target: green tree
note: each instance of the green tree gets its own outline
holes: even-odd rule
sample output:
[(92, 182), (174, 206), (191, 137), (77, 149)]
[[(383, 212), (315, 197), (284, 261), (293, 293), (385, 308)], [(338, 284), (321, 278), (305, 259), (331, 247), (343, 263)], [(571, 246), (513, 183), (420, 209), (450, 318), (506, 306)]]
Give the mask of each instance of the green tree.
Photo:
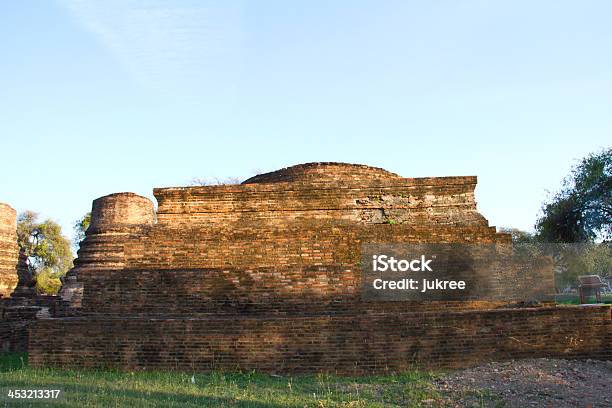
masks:
[(61, 285), (60, 279), (72, 266), (73, 257), (69, 240), (62, 235), (61, 228), (58, 224), (51, 220), (39, 221), (37, 212), (25, 211), (18, 216), (17, 224), (18, 245), (23, 248), (28, 259), (31, 271), (36, 278), (38, 293), (53, 294), (57, 293)]
[(76, 221), (73, 227), (74, 231), (73, 246), (77, 251), (81, 243), (85, 237), (85, 232), (89, 227), (91, 220), (91, 212), (87, 212), (83, 217)]
[(592, 154), (583, 159), (579, 164), (573, 167), (569, 176), (565, 178), (562, 189), (548, 202), (543, 204), (542, 215), (536, 223), (537, 238), (541, 241), (574, 243), (579, 242), (589, 242), (599, 238), (606, 241), (612, 237), (612, 148), (607, 148), (598, 153)]
[(570, 286), (575, 286), (578, 282), (578, 277), (582, 275), (598, 275), (605, 278), (610, 275), (612, 268), (612, 247), (608, 242), (596, 243), (589, 242), (582, 244), (570, 244), (572, 245), (560, 244), (564, 248), (561, 252), (563, 255), (561, 265), (563, 267), (556, 271), (556, 281), (559, 288)]
[(535, 234), (515, 228), (507, 227), (501, 227), (498, 232), (509, 234), (511, 235), (513, 245), (514, 244), (527, 244), (536, 242), (536, 238)]

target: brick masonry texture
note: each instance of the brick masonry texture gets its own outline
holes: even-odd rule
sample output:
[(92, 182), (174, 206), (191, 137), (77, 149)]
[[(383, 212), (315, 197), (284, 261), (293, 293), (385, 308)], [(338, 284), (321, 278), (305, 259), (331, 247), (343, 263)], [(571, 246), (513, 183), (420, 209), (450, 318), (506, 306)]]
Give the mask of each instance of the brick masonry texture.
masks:
[(3, 297), (9, 297), (17, 285), (18, 277), (16, 272), (19, 254), (19, 249), (17, 244), (16, 225), (16, 213), (13, 208), (6, 204), (0, 202), (0, 295)]
[(22, 352), (27, 350), (29, 328), (35, 319), (43, 303), (48, 308), (53, 302), (53, 297), (44, 299), (36, 297), (33, 280), (27, 265), (27, 259), (24, 252), (20, 250), (17, 242), (16, 225), (16, 211), (6, 204), (0, 203), (0, 347), (0, 351)]
[(90, 367), (119, 367), (130, 370), (147, 369), (206, 370), (256, 370), (272, 372), (307, 372), (320, 371), (347, 374), (357, 374), (407, 370), (416, 366), (431, 368), (455, 368), (487, 361), (532, 357), (552, 357), (610, 359), (610, 307), (572, 308), (541, 308), (428, 313), (400, 312), (368, 315), (287, 317), (224, 317), (168, 319), (92, 318), (71, 318), (60, 320), (40, 320), (30, 345), (30, 364)]
[(96, 199), (92, 209), (92, 220), (74, 266), (66, 278), (60, 296), (73, 307), (64, 317), (37, 321), (30, 340), (30, 358), (33, 365), (90, 366), (149, 369), (253, 369), (296, 372), (301, 371), (371, 372), (402, 369), (413, 363), (430, 366), (459, 366), (485, 360), (544, 355), (609, 358), (610, 307), (560, 308), (547, 303), (535, 308), (519, 308), (511, 295), (519, 293), (528, 298), (530, 291), (554, 291), (551, 269), (543, 268), (526, 277), (509, 268), (500, 272), (498, 292), (509, 300), (437, 302), (366, 302), (361, 300), (360, 248), (362, 243), (473, 243), (511, 245), (510, 235), (497, 233), (477, 211), (474, 195), (476, 177), (406, 178), (373, 167), (335, 163), (308, 163), (257, 176), (237, 185), (153, 189), (159, 206), (155, 214), (150, 200), (131, 193), (120, 193)]

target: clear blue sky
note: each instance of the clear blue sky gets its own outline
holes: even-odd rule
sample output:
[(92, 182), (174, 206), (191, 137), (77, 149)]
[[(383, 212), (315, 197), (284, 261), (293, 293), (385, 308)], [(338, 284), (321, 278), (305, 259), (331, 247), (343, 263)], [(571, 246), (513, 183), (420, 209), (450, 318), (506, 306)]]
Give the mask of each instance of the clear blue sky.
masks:
[(379, 166), (407, 177), (461, 175), (478, 175), (478, 207), (493, 225), (531, 229), (547, 190), (555, 190), (576, 160), (611, 143), (612, 126), (612, 1), (192, 1), (29, 0), (0, 2), (0, 200), (20, 210), (31, 209), (58, 221), (66, 228), (90, 208), (92, 199), (114, 192), (130, 191), (151, 197), (152, 187), (187, 185), (193, 177), (249, 177), (255, 173), (310, 161), (341, 161)]

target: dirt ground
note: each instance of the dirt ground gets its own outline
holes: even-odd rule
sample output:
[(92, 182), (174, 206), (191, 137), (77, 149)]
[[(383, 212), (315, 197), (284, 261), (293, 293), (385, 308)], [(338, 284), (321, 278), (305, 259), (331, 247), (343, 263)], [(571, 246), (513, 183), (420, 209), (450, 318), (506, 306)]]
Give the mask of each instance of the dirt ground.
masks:
[(531, 359), (506, 362), (491, 363), (472, 368), (456, 371), (443, 376), (435, 381), (435, 386), (444, 397), (442, 401), (431, 401), (431, 406), (468, 407), (557, 407), (590, 407), (595, 408), (612, 407), (612, 361), (596, 361), (592, 360), (582, 361), (551, 359)]

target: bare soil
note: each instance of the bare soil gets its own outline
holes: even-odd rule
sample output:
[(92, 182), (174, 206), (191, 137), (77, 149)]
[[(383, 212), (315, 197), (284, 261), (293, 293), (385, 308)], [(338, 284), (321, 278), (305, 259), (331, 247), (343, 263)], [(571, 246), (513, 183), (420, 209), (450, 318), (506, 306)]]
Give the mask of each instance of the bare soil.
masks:
[(544, 359), (530, 359), (505, 362), (490, 363), (467, 369), (459, 370), (442, 376), (433, 382), (442, 396), (442, 400), (431, 401), (431, 405), (455, 407), (572, 407), (590, 407), (594, 408), (612, 407), (612, 361)]

